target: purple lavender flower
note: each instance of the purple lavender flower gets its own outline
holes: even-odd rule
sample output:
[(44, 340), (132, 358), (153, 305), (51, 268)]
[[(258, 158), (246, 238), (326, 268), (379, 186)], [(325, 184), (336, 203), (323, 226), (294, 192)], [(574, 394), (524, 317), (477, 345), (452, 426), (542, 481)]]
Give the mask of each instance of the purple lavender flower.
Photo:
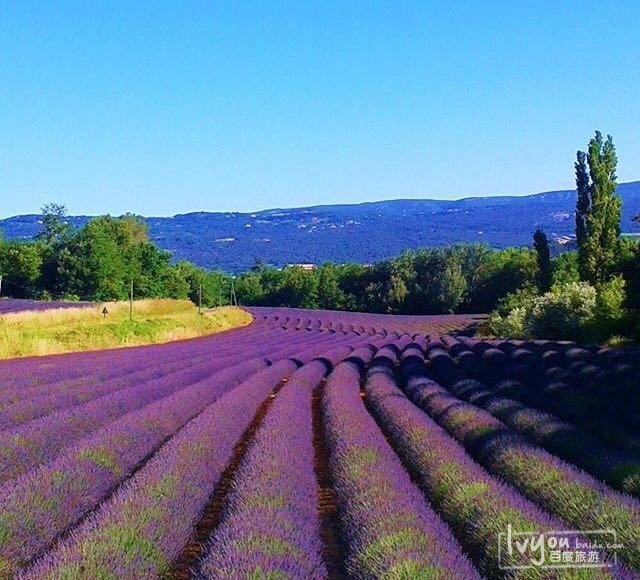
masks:
[(474, 578), (479, 576), (469, 562), (447, 527), (431, 509), (386, 441), (382, 433), (365, 409), (360, 396), (360, 370), (371, 358), (371, 350), (357, 352), (336, 368), (329, 378), (323, 402), (326, 431), (331, 457), (330, 462), (343, 532), (346, 555), (346, 567), (351, 578), (408, 577)]

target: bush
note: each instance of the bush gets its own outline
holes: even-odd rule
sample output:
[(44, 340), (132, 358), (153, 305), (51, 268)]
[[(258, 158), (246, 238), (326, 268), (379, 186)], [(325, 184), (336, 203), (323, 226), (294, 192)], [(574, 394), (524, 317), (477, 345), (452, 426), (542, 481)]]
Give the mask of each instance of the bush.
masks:
[(485, 327), (485, 332), (490, 335), (494, 336), (509, 337), (526, 337), (525, 324), (525, 319), (537, 295), (535, 289), (531, 288), (525, 288), (509, 294), (499, 301), (496, 311), (491, 314)]
[(529, 338), (540, 338), (560, 340), (575, 340), (583, 338), (585, 325), (593, 319), (596, 309), (596, 289), (587, 284), (575, 282), (554, 287), (550, 292), (538, 297), (529, 290), (521, 291), (507, 296), (501, 303), (498, 309), (490, 317), (486, 330), (491, 334), (497, 336)]
[(503, 314), (496, 312), (490, 316), (485, 328), (485, 333), (491, 336), (508, 337), (525, 337), (525, 318), (527, 314), (527, 307), (523, 305), (515, 307), (510, 312)]
[(622, 340), (626, 337), (636, 337), (637, 319), (625, 307), (627, 296), (625, 281), (622, 277), (618, 276), (596, 288), (584, 282), (573, 282), (554, 286), (551, 291), (541, 296), (532, 295), (530, 291), (522, 291), (509, 295), (502, 300), (498, 308), (490, 317), (485, 329), (488, 334), (495, 336), (560, 340), (579, 340), (593, 342), (602, 342), (617, 336)]
[(584, 328), (593, 318), (596, 311), (597, 293), (595, 288), (586, 283), (578, 283), (574, 282), (554, 288), (549, 292), (533, 300), (529, 310), (524, 317), (524, 326), (526, 334), (532, 337), (559, 340), (576, 340), (584, 337)]
[(627, 300), (626, 282), (620, 275), (599, 286), (596, 301), (595, 316), (587, 328), (587, 332), (590, 338), (596, 341), (606, 340), (616, 335), (627, 335), (631, 333), (629, 313), (625, 307)]

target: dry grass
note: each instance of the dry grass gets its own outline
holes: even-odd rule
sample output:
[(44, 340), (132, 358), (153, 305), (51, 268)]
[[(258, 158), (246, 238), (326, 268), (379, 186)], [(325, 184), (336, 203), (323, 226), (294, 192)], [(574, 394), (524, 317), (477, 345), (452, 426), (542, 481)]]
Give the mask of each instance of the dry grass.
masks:
[[(0, 316), (0, 358), (7, 358), (81, 351), (167, 342), (211, 334), (251, 323), (251, 315), (239, 308), (225, 307), (203, 311), (203, 315), (198, 315), (197, 309), (190, 301), (166, 300), (143, 300), (134, 302), (133, 321), (129, 321), (129, 302), (99, 304), (88, 308), (47, 310), (38, 312), (21, 312)], [(105, 305), (109, 312), (105, 319), (101, 313)]]

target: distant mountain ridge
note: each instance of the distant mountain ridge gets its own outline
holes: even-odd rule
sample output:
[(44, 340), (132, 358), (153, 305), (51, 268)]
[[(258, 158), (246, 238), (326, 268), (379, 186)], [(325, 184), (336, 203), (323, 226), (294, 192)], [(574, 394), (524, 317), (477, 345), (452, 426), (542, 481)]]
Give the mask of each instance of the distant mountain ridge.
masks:
[[(573, 236), (576, 190), (562, 190), (523, 196), (478, 197), (455, 200), (411, 199), (309, 207), (272, 209), (250, 213), (228, 212), (196, 212), (167, 217), (145, 217), (151, 237), (158, 246), (171, 252), (174, 260), (187, 259), (201, 266), (235, 272), (246, 270), (258, 259), (277, 266), (290, 263), (353, 262), (367, 263), (394, 256), (406, 249), (444, 245), (461, 242), (483, 242), (497, 248), (530, 245), (533, 231), (540, 225), (553, 239)], [(623, 201), (622, 232), (639, 232), (640, 228), (630, 220), (640, 211), (640, 181), (619, 184), (617, 191)], [(0, 228), (8, 239), (30, 239), (38, 233), (39, 215), (23, 215), (0, 220)], [(69, 219), (74, 226), (82, 226), (90, 217), (75, 216)]]

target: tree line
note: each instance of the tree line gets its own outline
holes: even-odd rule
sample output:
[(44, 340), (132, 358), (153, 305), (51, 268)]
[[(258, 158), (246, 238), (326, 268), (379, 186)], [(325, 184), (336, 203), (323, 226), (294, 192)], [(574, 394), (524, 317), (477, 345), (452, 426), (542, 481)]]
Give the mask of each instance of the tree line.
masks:
[(467, 245), (407, 251), (395, 258), (369, 265), (326, 263), (310, 270), (296, 265), (276, 268), (257, 263), (249, 271), (234, 277), (224, 272), (204, 270), (187, 261), (172, 263), (169, 253), (158, 248), (150, 241), (145, 223), (134, 215), (95, 217), (80, 229), (73, 229), (67, 224), (66, 208), (52, 204), (43, 208), (41, 231), (34, 241), (0, 241), (0, 273), (3, 277), (2, 295), (23, 298), (103, 301), (128, 299), (132, 282), (136, 298), (189, 298), (196, 302), (201, 299), (204, 306), (226, 305), (230, 302), (232, 285), (239, 303), (245, 305), (265, 305), (392, 313), (422, 313), (485, 312), (495, 307), (499, 300), (509, 293), (534, 284), (538, 274), (534, 250), (523, 248), (493, 250), (485, 245)]
[(386, 313), (434, 314), (464, 312), (486, 312), (495, 306), (500, 298), (524, 285), (532, 284), (536, 274), (535, 254), (529, 249), (492, 250), (487, 245), (459, 245), (449, 247), (406, 251), (397, 257), (370, 265), (350, 264), (324, 264), (313, 270), (305, 270), (295, 265), (278, 270), (257, 264), (250, 272), (237, 277), (237, 296), (245, 303), (260, 305), (275, 305)]
[(51, 203), (43, 208), (40, 231), (34, 241), (12, 241), (0, 240), (0, 273), (3, 277), (2, 295), (21, 298), (99, 301), (121, 300), (128, 299), (132, 283), (137, 298), (194, 298), (205, 278), (210, 282), (214, 276), (188, 263), (171, 264), (170, 253), (159, 249), (150, 241), (146, 225), (139, 217), (132, 215), (118, 217), (102, 216), (92, 219), (83, 228), (73, 229), (68, 225), (66, 207)]
[(266, 305), (393, 313), (420, 313), (485, 312), (495, 307), (499, 300), (511, 292), (534, 285), (538, 275), (535, 251), (525, 248), (494, 250), (485, 245), (465, 245), (407, 251), (395, 258), (369, 265), (326, 263), (310, 270), (297, 266), (288, 266), (280, 269), (256, 263), (251, 270), (235, 277), (220, 271), (206, 271), (186, 261), (172, 263), (168, 252), (159, 249), (150, 241), (145, 223), (134, 215), (96, 217), (81, 228), (73, 230), (67, 223), (66, 208), (53, 204), (43, 207), (41, 231), (34, 241), (0, 241), (0, 271), (4, 281), (2, 291), (3, 296), (54, 299), (102, 301), (128, 299), (131, 283), (137, 298), (163, 297), (201, 299), (204, 307), (229, 304), (232, 284), (239, 303), (246, 305)]

